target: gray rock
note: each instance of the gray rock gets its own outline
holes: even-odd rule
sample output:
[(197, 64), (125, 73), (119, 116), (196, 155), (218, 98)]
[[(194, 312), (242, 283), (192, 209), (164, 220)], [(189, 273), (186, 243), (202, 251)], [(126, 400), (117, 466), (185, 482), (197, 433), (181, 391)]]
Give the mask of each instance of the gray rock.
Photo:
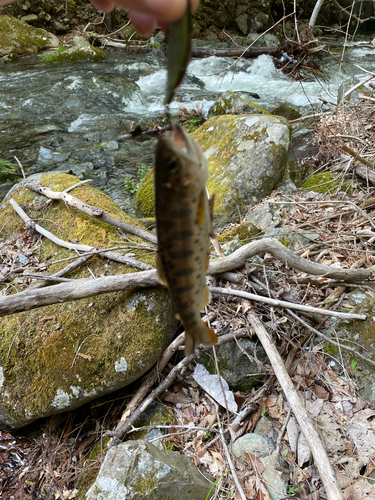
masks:
[(43, 50), (49, 48), (56, 48), (59, 44), (58, 38), (54, 35), (44, 30), (30, 26), (30, 25), (16, 18), (7, 16), (0, 17), (0, 30), (1, 34), (0, 41), (0, 57), (10, 53), (25, 54), (33, 54), (37, 51)]
[(268, 439), (260, 435), (252, 433), (248, 433), (238, 439), (230, 445), (230, 448), (236, 458), (244, 458), (246, 453), (254, 454), (262, 463), (264, 465), (265, 469), (261, 475), (272, 500), (277, 500), (285, 497), (287, 493), (287, 487), (289, 478), (288, 475), (284, 478), (282, 473), (275, 468), (276, 462), (276, 456), (274, 452), (275, 448), (274, 444)]
[[(235, 341), (228, 342), (224, 345), (217, 348), (217, 353), (221, 375), (227, 382), (231, 390), (236, 391), (248, 392), (255, 386), (260, 384), (265, 376), (260, 373), (262, 364), (269, 362), (264, 350), (261, 345), (250, 339), (243, 338), (238, 341), (239, 347)], [(207, 354), (200, 358), (201, 363), (204, 364), (210, 373), (216, 373), (213, 361)]]
[(111, 150), (117, 150), (119, 147), (119, 145), (117, 141), (113, 140), (109, 141), (108, 141), (106, 145), (106, 149)]
[(201, 146), (208, 161), (209, 167), (209, 175), (207, 186), (209, 194), (215, 193), (214, 224), (219, 227), (236, 221), (239, 215), (247, 213), (249, 204), (253, 204), (265, 197), (282, 181), (286, 168), (290, 143), (290, 126), (286, 119), (269, 115), (257, 115), (236, 116), (226, 115), (211, 118), (192, 134)]
[(35, 25), (39, 20), (38, 16), (34, 14), (28, 14), (30, 15), (22, 16), (20, 20), (26, 23), (31, 25)]
[(293, 249), (296, 243), (302, 246), (306, 246), (309, 245), (320, 238), (320, 235), (310, 230), (305, 231), (288, 226), (284, 226), (283, 228), (269, 229), (264, 233), (264, 237), (268, 238), (269, 237), (278, 239), (282, 243), (289, 248)]
[(53, 27), (56, 32), (61, 34), (62, 33), (66, 33), (69, 29), (65, 24), (61, 23), (60, 22), (55, 20), (53, 23)]
[(73, 45), (80, 48), (83, 47), (90, 46), (90, 44), (86, 38), (79, 36), (75, 36), (73, 39)]
[(282, 220), (280, 214), (280, 210), (276, 209), (271, 209), (270, 202), (264, 202), (258, 206), (247, 214), (244, 221), (251, 222), (259, 228), (267, 228), (276, 227), (280, 224)]
[(193, 500), (205, 500), (212, 484), (209, 480), (207, 474), (198, 470), (187, 456), (171, 451), (162, 451), (151, 444), (139, 439), (138, 441), (128, 441), (110, 449), (107, 454), (95, 482), (86, 494), (86, 500), (141, 500), (145, 499), (160, 500), (181, 500), (189, 497)]

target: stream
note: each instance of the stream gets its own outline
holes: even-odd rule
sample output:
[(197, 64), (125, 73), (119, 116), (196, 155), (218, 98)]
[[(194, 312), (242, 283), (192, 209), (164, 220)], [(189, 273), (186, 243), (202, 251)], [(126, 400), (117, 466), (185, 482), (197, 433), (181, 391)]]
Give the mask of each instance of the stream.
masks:
[[(106, 192), (130, 215), (134, 215), (134, 195), (125, 191), (126, 178), (137, 180), (139, 170), (153, 164), (155, 137), (144, 135), (132, 137), (129, 133), (129, 121), (146, 124), (163, 123), (164, 111), (163, 103), (166, 81), (166, 59), (161, 50), (153, 49), (148, 54), (130, 54), (118, 51), (107, 52), (105, 62), (84, 62), (59, 65), (42, 62), (36, 55), (22, 62), (0, 65), (0, 159), (15, 163), (14, 155), (21, 161), (26, 175), (48, 171), (62, 171), (75, 174), (81, 179), (93, 179), (92, 185)], [(187, 75), (171, 106), (172, 114), (176, 116), (180, 105), (190, 109), (200, 108), (205, 116), (216, 99), (227, 90), (254, 92), (261, 96), (255, 102), (269, 111), (281, 104), (292, 105), (301, 112), (313, 112), (322, 105), (321, 99), (336, 104), (339, 85), (344, 80), (348, 80), (348, 88), (355, 84), (354, 78), (363, 78), (364, 74), (355, 64), (370, 70), (374, 66), (375, 53), (373, 49), (361, 46), (359, 42), (352, 42), (345, 54), (342, 71), (331, 56), (325, 55), (319, 64), (331, 78), (329, 82), (306, 81), (302, 83), (292, 81), (274, 67), (271, 56), (265, 55), (236, 62), (228, 58), (192, 59)], [(0, 200), (6, 194), (13, 182), (0, 183)], [(336, 58), (341, 58), (342, 51), (334, 53)], [(17, 166), (17, 175), (22, 176)]]

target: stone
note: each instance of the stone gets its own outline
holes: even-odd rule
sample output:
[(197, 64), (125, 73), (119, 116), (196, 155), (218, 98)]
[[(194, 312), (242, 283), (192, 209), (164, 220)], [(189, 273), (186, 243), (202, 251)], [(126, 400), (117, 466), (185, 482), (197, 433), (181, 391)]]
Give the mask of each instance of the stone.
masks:
[[(140, 377), (152, 367), (175, 334), (177, 324), (168, 291), (160, 287), (129, 290), (87, 298), (77, 301), (60, 303), (0, 318), (0, 430), (19, 428), (37, 419), (76, 408), (91, 400), (126, 386)], [(111, 240), (118, 239), (116, 228), (55, 201), (36, 216), (43, 217), (42, 227), (56, 234), (62, 239), (104, 248), (112, 245)], [(2, 230), (3, 241), (21, 235), (25, 224), (15, 213), (8, 201), (10, 196), (19, 203), (29, 206), (44, 203), (46, 198), (25, 188), (24, 184), (29, 180), (51, 188), (56, 191), (62, 191), (78, 182), (77, 177), (61, 173), (44, 173), (35, 175), (13, 187), (0, 207), (0, 219), (10, 221)], [(103, 208), (105, 212), (134, 225), (141, 226), (137, 221), (129, 217), (106, 195), (85, 183), (70, 193), (86, 203)], [(63, 261), (49, 267), (50, 275), (67, 266), (63, 259), (72, 256), (72, 252), (44, 238), (37, 255), (41, 262)], [(131, 273), (136, 270), (123, 264), (95, 257), (88, 263), (94, 275)], [(154, 266), (155, 258), (136, 248), (132, 253), (135, 259)], [(84, 265), (69, 276), (69, 278), (88, 278), (93, 277)], [(35, 257), (27, 253), (31, 263)]]
[(1, 33), (0, 42), (0, 57), (12, 53), (20, 55), (29, 54), (33, 54), (38, 51), (44, 50), (50, 48), (56, 48), (59, 44), (58, 38), (54, 35), (42, 29), (35, 28), (24, 22), (16, 18), (8, 16), (2, 16), (0, 19), (0, 29)]
[(282, 219), (280, 215), (280, 210), (278, 210), (278, 206), (276, 209), (271, 209), (271, 206), (269, 202), (264, 202), (253, 210), (252, 210), (246, 215), (244, 221), (253, 223), (256, 227), (264, 229), (265, 228), (278, 227), (281, 223)]
[(254, 93), (237, 91), (239, 92), (225, 91), (215, 102), (208, 111), (208, 118), (219, 115), (227, 114), (231, 115), (250, 114), (270, 114), (250, 99), (260, 99), (259, 95)]
[[(235, 341), (228, 342), (224, 345), (217, 348), (218, 363), (222, 377), (225, 379), (232, 391), (250, 392), (252, 388), (260, 384), (264, 380), (264, 375), (259, 372), (263, 364), (269, 363), (268, 359), (263, 348), (253, 340), (244, 338), (238, 341), (240, 349)], [(208, 355), (204, 355), (200, 358), (200, 362), (205, 365), (211, 375), (216, 373), (214, 362)]]
[(236, 458), (240, 459), (245, 457), (245, 453), (249, 453), (253, 454), (261, 461), (265, 468), (261, 476), (272, 500), (278, 500), (283, 498), (287, 495), (287, 491), (289, 476), (288, 474), (284, 474), (275, 468), (277, 462), (277, 458), (274, 452), (275, 447), (271, 440), (264, 437), (258, 434), (253, 433), (249, 433), (242, 436), (230, 445), (230, 449)]
[(22, 16), (20, 20), (26, 23), (31, 25), (35, 25), (39, 20), (38, 16), (34, 14), (28, 14), (30, 15)]
[(55, 20), (53, 23), (53, 27), (57, 34), (58, 33), (66, 33), (69, 29), (66, 25), (60, 22)]
[(122, 499), (131, 500), (139, 500), (148, 498), (154, 500), (179, 500), (187, 498), (194, 500), (207, 500), (212, 496), (207, 496), (215, 480), (202, 470), (198, 470), (187, 456), (173, 451), (161, 451), (153, 445), (141, 440), (124, 442), (109, 449), (96, 479), (86, 495), (86, 500), (118, 500)]
[(73, 41), (73, 45), (76, 47), (80, 47), (78, 48), (90, 46), (90, 44), (87, 39), (81, 36), (74, 36)]

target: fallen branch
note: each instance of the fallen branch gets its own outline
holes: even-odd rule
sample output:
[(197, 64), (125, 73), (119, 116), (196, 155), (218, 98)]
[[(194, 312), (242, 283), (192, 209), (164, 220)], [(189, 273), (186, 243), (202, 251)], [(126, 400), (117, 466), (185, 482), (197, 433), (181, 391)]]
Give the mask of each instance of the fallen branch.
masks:
[[(98, 278), (87, 278), (76, 280), (72, 283), (65, 283), (44, 288), (40, 290), (28, 290), (4, 297), (0, 297), (0, 316), (12, 314), (52, 304), (81, 299), (107, 293), (112, 293), (128, 289), (152, 287), (160, 285), (155, 269), (130, 274), (110, 276)], [(366, 269), (340, 269), (311, 262), (295, 254), (276, 239), (268, 238), (245, 245), (228, 256), (219, 258), (211, 261), (207, 273), (211, 275), (221, 274), (243, 266), (248, 258), (267, 252), (293, 268), (315, 275), (322, 275), (328, 278), (348, 281), (369, 279), (374, 273), (374, 266)], [(292, 308), (293, 303), (287, 303), (285, 307)]]
[(327, 316), (337, 317), (344, 320), (359, 319), (364, 320), (368, 317), (363, 314), (357, 314), (345, 313), (312, 307), (301, 304), (298, 304), (271, 298), (254, 294), (240, 290), (236, 290), (228, 288), (213, 287), (209, 287), (211, 292), (216, 293), (233, 295), (246, 298), (250, 300), (264, 303), (279, 307), (298, 310), (311, 313), (315, 313)]
[(101, 220), (106, 223), (110, 224), (126, 231), (147, 241), (157, 244), (157, 237), (153, 234), (146, 231), (107, 214), (99, 207), (91, 206), (72, 196), (65, 192), (56, 192), (49, 188), (33, 183), (26, 183), (25, 187), (33, 191), (43, 195), (51, 199), (63, 200), (66, 204), (75, 208), (85, 213), (90, 216)]
[(249, 313), (247, 316), (269, 359), (286, 398), (291, 408), (308, 443), (321, 477), (328, 500), (343, 500), (343, 496), (334, 471), (320, 438), (301, 399), (298, 394), (286, 370), (282, 360), (270, 336), (258, 318), (254, 313)]

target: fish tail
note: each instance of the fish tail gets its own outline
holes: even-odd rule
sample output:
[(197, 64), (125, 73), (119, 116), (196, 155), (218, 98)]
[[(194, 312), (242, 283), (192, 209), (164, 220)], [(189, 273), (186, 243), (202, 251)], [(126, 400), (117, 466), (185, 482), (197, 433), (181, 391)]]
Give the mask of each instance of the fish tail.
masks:
[(198, 345), (203, 344), (207, 346), (213, 345), (217, 343), (217, 337), (213, 330), (206, 324), (202, 320), (197, 328), (185, 331), (185, 354), (188, 356), (193, 353), (195, 349)]

